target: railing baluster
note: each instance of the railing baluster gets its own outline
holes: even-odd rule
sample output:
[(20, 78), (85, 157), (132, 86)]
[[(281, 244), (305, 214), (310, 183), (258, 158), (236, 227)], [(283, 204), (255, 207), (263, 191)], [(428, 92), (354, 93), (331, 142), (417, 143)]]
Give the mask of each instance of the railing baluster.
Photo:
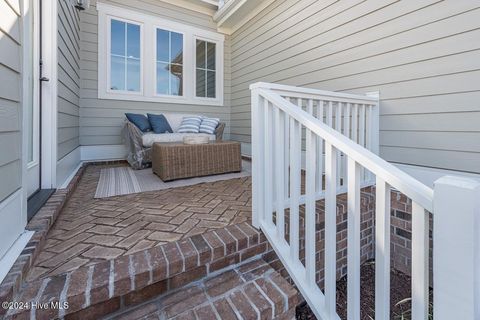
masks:
[(390, 204), (390, 188), (385, 181), (377, 176), (376, 183), (376, 201), (375, 228), (376, 232), (375, 241), (376, 246), (375, 255), (375, 264), (376, 268), (375, 273), (375, 320), (383, 319), (387, 320), (390, 319)]
[(415, 202), (412, 202), (412, 319), (419, 320), (428, 320), (429, 293), (429, 214), (419, 205)]
[(307, 112), (311, 115), (313, 115), (313, 99), (308, 99), (307, 102)]
[[(344, 135), (348, 138), (350, 138), (351, 134), (350, 133), (350, 124), (351, 112), (352, 104), (350, 103), (346, 103), (345, 108), (345, 112), (343, 118), (343, 124), (344, 122), (343, 129)], [(347, 157), (344, 153), (343, 155), (342, 164), (343, 171), (342, 169), (343, 176), (342, 174), (343, 180), (343, 186), (348, 185), (348, 173), (346, 172), (348, 168), (348, 161)]]
[[(363, 105), (358, 105), (359, 109), (359, 128), (358, 132), (359, 136), (358, 143), (359, 144), (363, 147), (365, 147), (365, 105), (361, 104)], [(365, 181), (366, 177), (365, 175), (366, 169), (362, 168), (361, 173), (362, 181)]]
[(285, 146), (284, 135), (284, 113), (277, 108), (274, 109), (275, 131), (275, 136), (273, 137), (275, 141), (275, 156), (274, 160), (275, 180), (275, 187), (276, 195), (275, 199), (276, 207), (276, 223), (279, 239), (284, 240), (285, 233), (284, 232), (284, 218), (285, 190), (284, 186), (285, 182), (284, 169), (284, 150)]
[[(335, 115), (335, 128), (338, 132), (342, 133), (342, 103), (338, 102), (337, 101), (337, 105)], [(337, 160), (337, 168), (338, 172), (337, 177), (337, 188), (341, 186), (341, 180), (343, 177), (342, 163), (341, 162), (342, 156), (340, 151), (338, 151)]]
[(354, 104), (352, 108), (353, 108), (352, 113), (352, 140), (356, 143), (358, 143), (358, 108), (359, 108), (358, 104)]
[(290, 122), (289, 118), (291, 118), (286, 114), (285, 113), (284, 120), (285, 124), (284, 135), (284, 155), (285, 159), (284, 164), (284, 181), (285, 189), (284, 194), (285, 192), (285, 198), (289, 198), (289, 152), (290, 154), (289, 147), (289, 141), (290, 137), (289, 135), (290, 131), (289, 128)]
[(349, 138), (351, 137), (350, 126), (350, 122), (352, 105), (353, 104), (349, 103), (347, 104), (346, 105), (346, 111), (344, 117), (344, 135)]
[(328, 105), (327, 114), (327, 125), (333, 128), (333, 101), (329, 101)]
[(337, 151), (330, 143), (325, 142), (326, 163), (325, 164), (326, 185), (325, 204), (325, 283), (326, 311), (332, 320), (336, 313), (336, 202), (337, 186), (336, 182), (337, 170)]
[(359, 105), (359, 139), (358, 143), (363, 147), (365, 147), (365, 105), (361, 104), (363, 105)]
[(315, 275), (316, 271), (316, 258), (315, 241), (316, 237), (315, 233), (316, 225), (316, 194), (315, 183), (316, 153), (315, 148), (316, 146), (314, 134), (308, 129), (306, 131), (306, 160), (305, 183), (305, 192), (306, 196), (305, 211), (305, 256), (306, 274), (307, 282), (316, 285), (316, 279)]
[[(317, 167), (316, 171), (317, 181), (316, 183), (317, 187), (317, 193), (322, 191), (323, 189), (323, 140), (321, 137), (317, 137)], [(317, 119), (318, 119), (323, 122), (324, 109), (323, 104), (324, 103), (321, 99), (319, 102), (318, 100), (317, 113)]]
[(348, 158), (348, 224), (347, 235), (348, 239), (347, 243), (348, 247), (347, 252), (348, 256), (347, 261), (347, 270), (348, 274), (347, 279), (347, 294), (348, 298), (347, 305), (347, 314), (349, 320), (360, 320), (360, 253), (360, 244), (361, 240), (360, 233), (361, 220), (360, 203), (360, 167), (352, 158)]
[(265, 105), (264, 126), (264, 134), (265, 160), (264, 177), (265, 185), (265, 199), (264, 203), (265, 209), (265, 219), (267, 224), (270, 225), (273, 223), (272, 215), (273, 205), (273, 195), (272, 191), (273, 179), (272, 166), (273, 146), (273, 142), (270, 137), (273, 137), (272, 114), (272, 105), (269, 101), (265, 99), (264, 101)]
[[(371, 105), (367, 105), (369, 106), (365, 106), (366, 110), (366, 147), (368, 150), (373, 152), (372, 147), (374, 130), (373, 129), (373, 106)], [(366, 175), (366, 179), (369, 181), (373, 180), (373, 174), (367, 170)]]
[(373, 111), (373, 106), (371, 105), (366, 106), (367, 110), (366, 111), (366, 124), (367, 122), (366, 131), (367, 131), (366, 138), (366, 147), (368, 150), (372, 150), (372, 139), (373, 141), (372, 132), (373, 121), (372, 117)]
[(290, 118), (290, 244), (291, 256), (294, 262), (298, 261), (299, 257), (299, 205), (300, 191), (301, 173), (300, 169), (301, 165), (301, 128), (299, 123), (294, 118)]

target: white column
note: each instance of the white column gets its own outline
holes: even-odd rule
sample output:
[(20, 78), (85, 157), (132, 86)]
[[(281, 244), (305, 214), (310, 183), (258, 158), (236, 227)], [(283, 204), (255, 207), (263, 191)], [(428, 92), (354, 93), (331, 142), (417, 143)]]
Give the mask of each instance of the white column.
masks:
[(460, 177), (446, 176), (439, 179), (434, 183), (433, 248), (433, 260), (434, 314), (436, 320), (458, 319), (467, 320), (480, 319), (480, 211), (480, 181)]

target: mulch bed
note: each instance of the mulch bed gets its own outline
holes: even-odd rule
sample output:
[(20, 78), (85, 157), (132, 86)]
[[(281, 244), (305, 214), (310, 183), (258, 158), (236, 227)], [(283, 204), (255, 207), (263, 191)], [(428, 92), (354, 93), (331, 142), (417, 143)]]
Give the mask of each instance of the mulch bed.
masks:
[[(392, 269), (391, 272), (391, 319), (400, 320), (406, 320), (410, 319), (411, 302), (407, 299), (411, 297), (411, 277), (396, 270)], [(375, 266), (374, 262), (366, 262), (361, 269), (361, 300), (360, 304), (362, 320), (373, 320), (375, 312), (374, 308), (375, 302)], [(337, 282), (337, 312), (341, 319), (347, 319), (347, 277), (345, 276)], [(306, 303), (297, 307), (296, 319), (300, 320), (310, 320), (317, 319)], [(432, 301), (432, 297), (430, 297), (430, 302)]]

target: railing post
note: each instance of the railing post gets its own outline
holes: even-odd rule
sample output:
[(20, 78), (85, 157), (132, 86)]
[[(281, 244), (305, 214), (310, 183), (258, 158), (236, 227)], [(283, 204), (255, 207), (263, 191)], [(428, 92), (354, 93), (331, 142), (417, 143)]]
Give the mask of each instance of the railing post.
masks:
[(261, 215), (263, 215), (264, 207), (264, 189), (263, 168), (265, 160), (264, 153), (264, 139), (261, 128), (263, 127), (263, 102), (258, 89), (255, 88), (251, 90), (251, 109), (252, 139), (252, 225), (257, 228), (260, 228)]
[(466, 320), (480, 319), (480, 278), (479, 274), (480, 266), (480, 181), (459, 177), (447, 176), (441, 178), (434, 183), (433, 270), (434, 304), (434, 312), (435, 320), (459, 319)]

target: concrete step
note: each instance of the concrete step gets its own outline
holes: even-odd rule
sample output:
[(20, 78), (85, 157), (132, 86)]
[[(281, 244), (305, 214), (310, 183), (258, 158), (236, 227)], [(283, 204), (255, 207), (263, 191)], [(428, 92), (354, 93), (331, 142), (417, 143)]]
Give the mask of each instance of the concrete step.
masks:
[(295, 310), (299, 300), (299, 295), (295, 288), (275, 271), (262, 259), (256, 259), (220, 271), (200, 280), (155, 298), (138, 306), (109, 315), (104, 319), (113, 320), (159, 319), (191, 320), (189, 319), (208, 320), (217, 319), (221, 320), (238, 319), (295, 319)]

